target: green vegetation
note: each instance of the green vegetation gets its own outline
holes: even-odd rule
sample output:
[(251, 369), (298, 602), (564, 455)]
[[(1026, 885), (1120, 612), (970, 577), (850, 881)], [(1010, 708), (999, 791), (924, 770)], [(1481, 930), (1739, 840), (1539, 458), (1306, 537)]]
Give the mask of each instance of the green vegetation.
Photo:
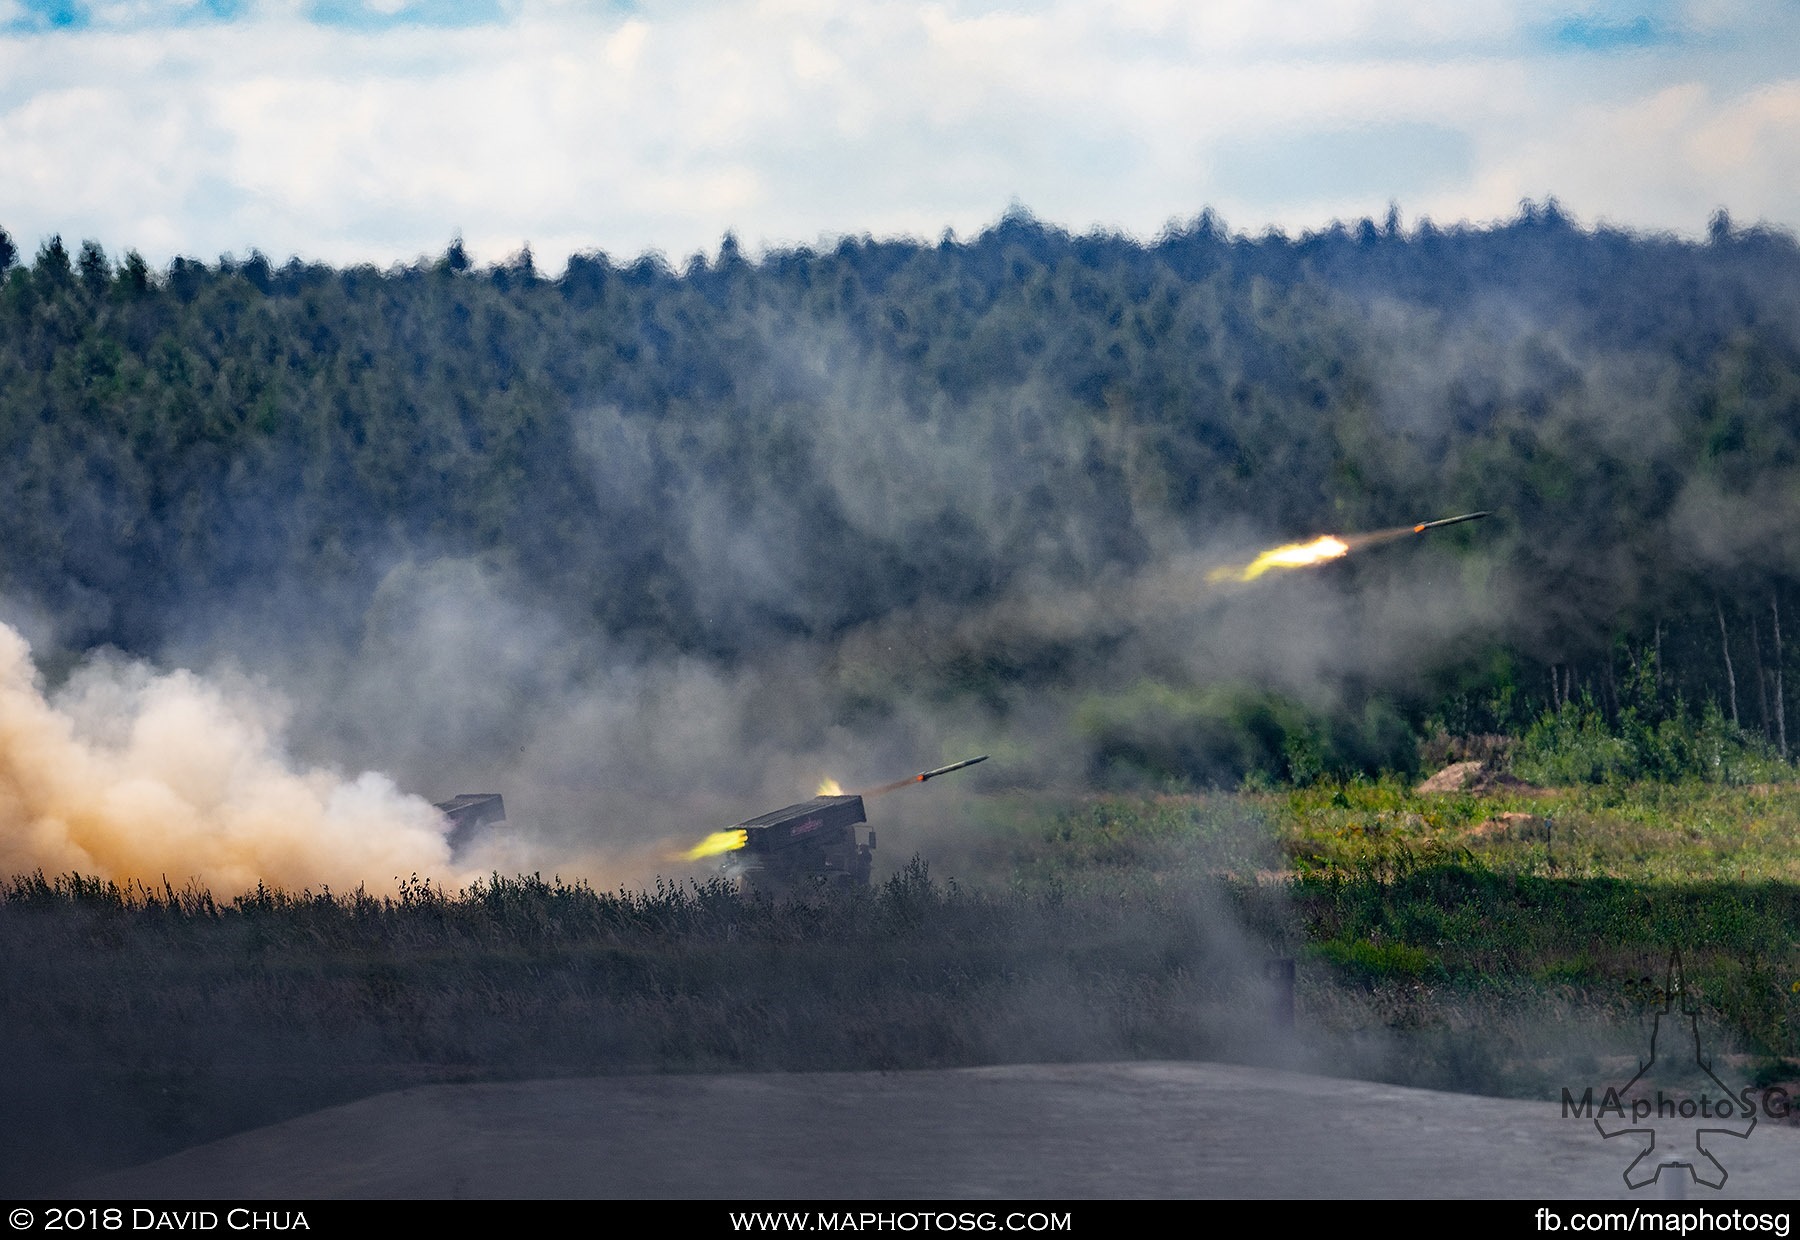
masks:
[(205, 892), (132, 889), (77, 878), (14, 880), (0, 895), (0, 1035), (11, 1069), (0, 1087), (9, 1121), (0, 1137), (0, 1184), (15, 1190), (104, 1165), (142, 1159), (232, 1130), (381, 1090), (424, 1082), (602, 1072), (881, 1069), (1014, 1061), (1215, 1056), (1242, 1044), (1242, 970), (1202, 893), (1171, 890), (1158, 896), (986, 895), (956, 884), (936, 884), (918, 863), (871, 891), (785, 904), (746, 899), (721, 884), (608, 894), (541, 878), (497, 879), (453, 895), (417, 880), (392, 899), (262, 890), (221, 904)]
[[(1795, 594), (1793, 471), (1800, 462), (1800, 349), (1788, 324), (1800, 281), (1800, 250), (1788, 236), (1719, 222), (1705, 244), (1577, 228), (1552, 205), (1493, 228), (1335, 227), (1301, 237), (1227, 235), (1209, 213), (1147, 245), (1111, 235), (1072, 236), (1016, 212), (968, 242), (858, 241), (747, 258), (732, 239), (683, 266), (578, 253), (551, 279), (526, 254), (482, 271), (454, 243), (439, 259), (383, 270), (227, 257), (151, 271), (140, 258), (46, 237), (29, 263), (0, 252), (0, 593), (55, 634), (54, 667), (101, 645), (151, 657), (217, 647), (249, 662), (272, 632), (347, 645), (375, 630), (393, 567), (448, 559), (490, 572), (581, 641), (570, 662), (583, 669), (619, 650), (738, 668), (795, 641), (817, 644), (837, 722), (876, 716), (910, 693), (1005, 711), (1033, 689), (1072, 694), (1101, 785), (1336, 777), (1402, 767), (1433, 720), (1450, 733), (1519, 732), (1545, 711), (1587, 702), (1632, 749), (1555, 739), (1569, 778), (1685, 776), (1720, 753), (1663, 744), (1661, 723), (1715, 714), (1784, 756)], [(1357, 617), (1313, 675), (1283, 677), (1239, 643), (1195, 666), (1125, 640), (1140, 617), (1037, 625), (981, 611), (1021, 597), (1081, 593), (1088, 611), (1194, 548), (1224, 556), (1263, 539), (1380, 528), (1478, 507), (1497, 515), (1407, 548), (1401, 578), (1434, 586)], [(1334, 592), (1383, 596), (1402, 584), (1374, 554), (1329, 569)], [(1394, 652), (1378, 649), (1398, 619), (1440, 605), (1444, 615)], [(857, 658), (909, 633), (912, 657)]]
[[(1419, 1084), (1541, 1097), (1580, 1062), (1635, 1055), (1646, 1013), (1658, 1003), (1671, 952), (1680, 951), (1712, 1052), (1750, 1072), (1782, 1074), (1800, 1055), (1800, 861), (1792, 842), (1800, 816), (1800, 784), (1745, 788), (1695, 780), (1426, 795), (1391, 777), (1241, 795), (1105, 796), (1070, 804), (990, 805), (984, 825), (988, 851), (964, 863), (1035, 891), (1101, 891), (1132, 882), (1151, 891), (1221, 880), (1254, 951), (1298, 958), (1302, 1025), (1340, 1067)], [(1357, 1052), (1373, 1038), (1384, 1048), (1380, 1057)]]
[[(874, 888), (773, 904), (717, 883), (608, 894), (553, 879), (497, 877), (456, 894), (415, 878), (395, 898), (258, 890), (225, 903), (206, 893), (30, 875), (0, 890), (0, 1020), (10, 1064), (7, 1113), (35, 1119), (8, 1127), (7, 1184), (37, 1185), (368, 1093), (417, 1083), (600, 1072), (907, 1068), (997, 1062), (1183, 1057), (1236, 1059), (1475, 1091), (1551, 1097), (1562, 1083), (1636, 1061), (1673, 950), (1680, 950), (1710, 1052), (1737, 1074), (1782, 1081), (1800, 1055), (1800, 860), (1790, 845), (1800, 786), (1746, 789), (1702, 781), (1423, 795), (1393, 777), (1239, 794), (989, 797), (964, 835), (976, 843), (931, 874), (920, 860)], [(1265, 960), (1297, 959), (1299, 1026), (1292, 1038), (1270, 1030)]]
[[(576, 802), (613, 774), (590, 735), (610, 725), (685, 779), (740, 744), (747, 764), (809, 755), (975, 738), (1025, 785), (1092, 791), (987, 796), (950, 846), (871, 892), (772, 905), (715, 885), (610, 894), (553, 879), (499, 878), (458, 893), (415, 880), (394, 897), (261, 890), (238, 897), (26, 874), (0, 890), (0, 1189), (29, 1189), (368, 1092), (420, 1082), (552, 1073), (902, 1067), (1034, 1059), (1216, 1055), (1533, 1096), (1638, 1054), (1671, 951), (1680, 950), (1719, 1061), (1777, 1080), (1799, 1056), (1800, 796), (1787, 729), (1800, 527), (1800, 245), (1720, 220), (1705, 244), (1576, 228), (1552, 207), (1490, 229), (1337, 227), (1298, 238), (1228, 236), (1208, 214), (1149, 243), (1059, 232), (1016, 212), (969, 242), (846, 242), (747, 259), (732, 241), (682, 267), (581, 253), (552, 279), (528, 255), (479, 271), (461, 250), (388, 272), (249, 257), (148, 266), (47, 238), (27, 264), (0, 238), (0, 603), (32, 636), (52, 691), (99, 650), (236, 674), (290, 698), (316, 749), (395, 773), (528, 770)], [(1209, 588), (1209, 568), (1266, 540), (1388, 528), (1480, 507), (1495, 517), (1233, 590)], [(1268, 1030), (1267, 960), (1296, 960), (1300, 1027), (1291, 1039)], [(1484, 791), (1413, 792), (1414, 781), (1455, 757), (1483, 764)]]
[(1093, 745), (1096, 783), (1129, 787), (1158, 782), (1234, 784), (1247, 774), (1264, 783), (1307, 783), (1362, 771), (1411, 770), (1416, 762), (1417, 740), (1407, 721), (1385, 700), (1372, 700), (1359, 717), (1309, 710), (1275, 693), (1253, 691), (1240, 683), (1186, 691), (1145, 680), (1123, 692), (1088, 695), (1075, 710), (1074, 727)]

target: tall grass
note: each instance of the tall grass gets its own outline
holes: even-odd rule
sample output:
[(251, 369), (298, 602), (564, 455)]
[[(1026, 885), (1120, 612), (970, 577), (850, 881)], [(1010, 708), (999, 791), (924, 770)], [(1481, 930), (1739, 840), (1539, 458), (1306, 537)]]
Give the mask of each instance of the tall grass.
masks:
[(781, 901), (747, 898), (722, 881), (609, 893), (540, 876), (492, 878), (455, 893), (418, 879), (392, 897), (263, 889), (224, 901), (202, 891), (124, 887), (77, 876), (16, 878), (0, 889), (0, 1047), (12, 1068), (0, 1081), (0, 1186), (17, 1191), (377, 1090), (428, 1081), (626, 1071), (889, 1069), (1014, 1061), (1234, 1055), (1254, 1047), (1258, 1029), (1245, 1030), (1243, 988), (1257, 984), (1213, 890), (1143, 891), (1132, 899), (1066, 890), (987, 894), (937, 880), (917, 861), (876, 888)]
[[(1584, 1065), (1635, 1062), (1670, 951), (1682, 951), (1712, 1053), (1778, 1077), (1800, 1058), (1800, 869), (1792, 845), (1800, 788), (1608, 782), (1559, 790), (1420, 796), (1398, 778), (1354, 779), (1253, 794), (993, 798), (974, 814), (949, 881), (918, 860), (876, 887), (779, 901), (749, 898), (720, 881), (607, 892), (553, 878), (496, 875), (455, 892), (414, 877), (393, 896), (266, 889), (235, 896), (33, 873), (0, 884), (0, 1075), (0, 1190), (42, 1192), (71, 1177), (380, 1090), (424, 1082), (640, 1071), (890, 1069), (1024, 1061), (1138, 1058), (1228, 1058), (1483, 1092), (1549, 1097)], [(1298, 961), (1298, 1031), (1272, 1030), (1263, 965), (1274, 956)]]

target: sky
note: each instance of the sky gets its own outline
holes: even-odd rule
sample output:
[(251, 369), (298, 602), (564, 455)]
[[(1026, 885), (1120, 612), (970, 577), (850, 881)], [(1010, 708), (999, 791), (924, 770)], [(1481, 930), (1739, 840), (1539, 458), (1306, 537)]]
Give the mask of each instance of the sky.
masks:
[(858, 237), (972, 236), (1014, 207), (1072, 231), (1111, 230), (1146, 239), (1211, 207), (1234, 232), (1301, 231), (1399, 209), (1403, 225), (1495, 222), (1553, 196), (1576, 221), (1699, 236), (1721, 206), (1739, 223), (1800, 227), (1800, 0), (1575, 3), (1415, 0), (1055, 0), (1034, 4), (828, 0), (585, 2), (578, 0), (0, 0), (0, 223), (27, 254), (53, 233), (151, 259), (249, 254), (388, 266), (438, 254), (460, 235), (478, 263), (502, 262), (525, 246), (551, 272), (571, 253), (712, 255), (728, 231), (750, 252)]

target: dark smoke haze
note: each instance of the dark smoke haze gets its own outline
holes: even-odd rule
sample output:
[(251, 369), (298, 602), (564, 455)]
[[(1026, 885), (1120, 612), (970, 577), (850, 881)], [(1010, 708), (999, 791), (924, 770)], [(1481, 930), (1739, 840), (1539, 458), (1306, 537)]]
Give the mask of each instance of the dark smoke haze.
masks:
[[(240, 885), (260, 867), (283, 883), (384, 886), (413, 871), (456, 882), (489, 870), (545, 870), (607, 886), (695, 872), (674, 853), (717, 826), (805, 797), (827, 776), (854, 788), (982, 752), (994, 762), (879, 806), (892, 860), (963, 797), (993, 788), (1232, 782), (1252, 763), (1207, 723), (1230, 695), (1264, 695), (1347, 729), (1365, 766), (1401, 761), (1434, 701), (1502, 652), (1524, 670), (1597, 659), (1667, 627), (1697, 652), (1671, 675), (1714, 676), (1700, 642), (1716, 608), (1736, 622), (1786, 595), (1796, 570), (1800, 259), (1788, 238), (1721, 223), (1707, 246), (1580, 229), (1551, 209), (1494, 230), (1340, 230), (1298, 240), (1231, 237), (1209, 216), (1148, 246), (1110, 237), (1073, 238), (1015, 215), (970, 244), (871, 243), (667, 268), (580, 255), (556, 283), (523, 266), (340, 272), (262, 262), (189, 265), (135, 292), (78, 277), (48, 249), (9, 277), (20, 304), (81, 306), (85, 328), (18, 364), (57, 400), (56, 350), (102, 345), (159, 362), (71, 422), (151, 411), (158, 383), (224, 411), (206, 428), (132, 432), (151, 448), (13, 417), (6, 476), (20, 495), (82, 496), (64, 508), (15, 506), (0, 617), (33, 645), (47, 688), (15, 666), (9, 700), (121, 788), (141, 776), (227, 815), (199, 835), (224, 850), (246, 791), (141, 766), (126, 726), (178, 698), (239, 767), (266, 772), (304, 824), (345, 796), (377, 801), (403, 848), (329, 865), (228, 854), (73, 851), (22, 750), (7, 757), (8, 862)], [(1492, 520), (1354, 551), (1344, 561), (1223, 585), (1208, 575), (1279, 542), (1387, 528), (1479, 508)], [(501, 791), (510, 820), (453, 858), (412, 799)], [(267, 370), (256, 331), (305, 359)]]

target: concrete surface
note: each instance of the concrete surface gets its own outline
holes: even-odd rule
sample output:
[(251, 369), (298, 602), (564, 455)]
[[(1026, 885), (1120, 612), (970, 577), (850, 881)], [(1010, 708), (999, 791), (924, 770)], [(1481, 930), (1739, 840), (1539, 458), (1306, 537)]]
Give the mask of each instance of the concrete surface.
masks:
[[(1254, 1197), (1497, 1197), (1658, 1199), (1662, 1186), (1631, 1192), (1621, 1175), (1643, 1144), (1634, 1137), (1603, 1140), (1590, 1121), (1562, 1118), (1558, 1105), (1467, 1096), (1220, 1064), (1163, 1062), (993, 1067), (914, 1072), (637, 1076), (423, 1087), (377, 1096), (220, 1141), (83, 1184), (78, 1195), (169, 1199), (560, 1198), (884, 1200)], [(1712, 1148), (1730, 1175), (1722, 1193), (1689, 1183), (1690, 1201), (1800, 1196), (1800, 1130), (1765, 1119), (1748, 1138), (1713, 1137)]]

